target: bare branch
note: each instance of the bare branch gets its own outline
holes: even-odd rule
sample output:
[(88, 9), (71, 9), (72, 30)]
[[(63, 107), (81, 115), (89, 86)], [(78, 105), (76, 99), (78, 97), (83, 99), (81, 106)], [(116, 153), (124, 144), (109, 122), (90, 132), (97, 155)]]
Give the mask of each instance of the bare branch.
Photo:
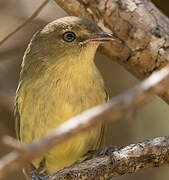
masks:
[(137, 86), (125, 93), (112, 99), (107, 103), (96, 107), (89, 110), (69, 120), (63, 124), (53, 132), (38, 141), (31, 144), (25, 147), (22, 152), (14, 151), (2, 158), (0, 162), (0, 179), (4, 178), (9, 172), (15, 170), (24, 166), (24, 164), (28, 162), (46, 152), (54, 146), (83, 131), (87, 131), (90, 127), (95, 126), (99, 122), (114, 120), (124, 115), (129, 110), (135, 108), (142, 103), (148, 101), (149, 98), (158, 93), (164, 90), (167, 86), (169, 82), (169, 68), (168, 66), (157, 72), (156, 72)]
[(26, 150), (26, 149), (25, 145), (21, 144), (19, 141), (14, 138), (9, 136), (5, 136), (2, 140), (4, 144), (19, 152), (23, 152), (23, 154)]
[(7, 40), (17, 32), (21, 29), (28, 23), (36, 17), (45, 6), (50, 0), (46, 0), (37, 8), (39, 9), (36, 9), (34, 13), (21, 24), (15, 29), (11, 32), (5, 37), (0, 41), (0, 46)]
[(92, 180), (109, 179), (116, 176), (120, 176), (125, 174), (132, 173), (148, 168), (164, 166), (169, 166), (169, 137), (161, 137), (150, 140), (141, 143), (133, 144), (123, 147), (118, 150), (114, 151), (114, 148), (112, 147), (109, 148), (109, 155), (99, 156), (93, 159), (85, 161), (82, 163), (76, 164), (71, 167), (66, 168), (47, 178), (49, 180), (86, 180)]
[[(66, 0), (66, 4), (64, 0), (55, 0), (56, 3), (65, 10), (68, 14), (72, 15), (79, 16), (79, 14), (84, 17), (89, 18), (93, 20), (105, 31), (115, 34), (122, 42), (113, 42), (110, 44), (105, 44), (104, 53), (122, 65), (136, 77), (141, 80), (149, 76), (155, 71), (160, 69), (168, 64), (169, 60), (169, 21), (167, 17), (163, 14), (152, 4), (150, 0), (139, 0), (135, 1), (131, 0), (99, 0), (95, 1), (83, 0)], [(169, 105), (169, 91), (165, 91), (161, 96)]]

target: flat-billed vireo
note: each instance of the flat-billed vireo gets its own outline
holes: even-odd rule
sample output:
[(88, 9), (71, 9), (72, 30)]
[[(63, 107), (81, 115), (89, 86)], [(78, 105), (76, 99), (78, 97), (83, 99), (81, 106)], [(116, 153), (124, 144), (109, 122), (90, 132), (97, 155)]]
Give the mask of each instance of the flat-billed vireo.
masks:
[[(48, 24), (41, 30), (34, 35), (26, 50), (23, 58), (22, 67), (19, 84), (16, 95), (15, 108), (16, 129), (17, 137), (21, 143), (28, 144), (41, 138), (49, 132), (56, 128), (64, 122), (88, 109), (105, 102), (107, 98), (102, 77), (99, 72), (94, 63), (94, 58), (98, 45), (103, 42), (115, 39), (112, 35), (101, 31), (99, 27), (92, 21), (82, 18), (69, 16), (54, 21)], [(103, 135), (102, 125), (98, 123), (95, 127), (72, 138), (55, 147), (47, 153), (31, 162), (30, 167), (31, 169), (35, 169), (42, 175), (49, 174), (71, 165), (77, 161), (90, 150), (94, 150), (98, 147)]]

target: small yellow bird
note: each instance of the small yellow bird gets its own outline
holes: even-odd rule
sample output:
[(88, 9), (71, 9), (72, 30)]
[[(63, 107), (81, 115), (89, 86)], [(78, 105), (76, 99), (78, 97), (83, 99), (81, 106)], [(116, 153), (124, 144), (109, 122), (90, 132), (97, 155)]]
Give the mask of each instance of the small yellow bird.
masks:
[[(97, 25), (91, 21), (83, 18), (68, 16), (49, 23), (41, 30), (34, 35), (28, 46), (23, 58), (22, 68), (18, 87), (16, 95), (15, 107), (16, 129), (17, 137), (21, 143), (28, 144), (39, 139), (59, 126), (64, 122), (88, 109), (105, 102), (107, 98), (102, 77), (99, 72), (94, 63), (94, 58), (97, 48), (101, 42), (115, 39), (114, 36), (101, 31)], [(50, 174), (63, 168), (71, 165), (77, 161), (90, 150), (98, 148), (103, 133), (101, 124), (97, 124), (94, 128), (90, 129), (88, 132), (84, 132), (62, 143), (39, 158), (32, 161), (30, 167), (37, 170), (42, 175)]]

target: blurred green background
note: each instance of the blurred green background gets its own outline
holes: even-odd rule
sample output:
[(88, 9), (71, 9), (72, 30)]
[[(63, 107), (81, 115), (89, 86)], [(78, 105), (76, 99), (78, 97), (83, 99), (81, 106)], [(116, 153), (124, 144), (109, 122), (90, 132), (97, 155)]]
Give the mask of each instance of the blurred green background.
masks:
[[(15, 136), (14, 128), (13, 109), (13, 104), (14, 98), (19, 76), (20, 68), (24, 51), (32, 36), (35, 32), (49, 22), (67, 15), (61, 8), (57, 6), (55, 2), (51, 1), (42, 11), (37, 17), (7, 41), (0, 47), (0, 140), (5, 135)], [(151, 138), (168, 135), (169, 129), (168, 123), (169, 109), (167, 104), (157, 97), (154, 97), (149, 103), (145, 104), (137, 110), (133, 119), (130, 120), (124, 117), (117, 121), (112, 123), (108, 130), (107, 144), (110, 144), (118, 146), (126, 145), (132, 143), (136, 143)], [(14, 1), (10, 0), (1, 1), (0, 2), (0, 20), (1, 24), (0, 33), (0, 40), (4, 37), (27, 18), (43, 1), (25, 0)], [(117, 95), (134, 86), (138, 81), (119, 65), (101, 54), (97, 53), (95, 61), (104, 77), (106, 86), (111, 97)], [(161, 180), (169, 179), (169, 168), (165, 167), (157, 168), (144, 170), (137, 173), (114, 178), (117, 180), (140, 180), (144, 179)], [(161, 0), (154, 0), (155, 5), (162, 10), (165, 14), (169, 16), (169, 1), (167, 0), (159, 1)], [(24, 180), (24, 175), (19, 171), (9, 175), (5, 180)], [(0, 145), (0, 158), (12, 149), (5, 146), (1, 140)]]

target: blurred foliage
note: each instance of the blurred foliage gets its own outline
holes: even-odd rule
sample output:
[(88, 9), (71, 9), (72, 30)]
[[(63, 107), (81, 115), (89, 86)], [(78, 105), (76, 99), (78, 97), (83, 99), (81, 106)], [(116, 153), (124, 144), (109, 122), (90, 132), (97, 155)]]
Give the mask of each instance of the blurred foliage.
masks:
[[(15, 136), (14, 128), (13, 107), (13, 102), (19, 78), (20, 66), (25, 49), (33, 34), (47, 23), (53, 20), (66, 15), (66, 14), (62, 9), (58, 7), (54, 1), (51, 1), (42, 11), (38, 17), (37, 17), (2, 45), (0, 49), (0, 118), (0, 139), (5, 135)], [(129, 120), (125, 117), (111, 124), (107, 130), (107, 144), (112, 144), (121, 146), (155, 137), (160, 136), (168, 135), (168, 129), (169, 131), (168, 122), (169, 110), (168, 105), (158, 98), (154, 98), (152, 101), (138, 109), (134, 115), (133, 120)], [(111, 97), (116, 95), (134, 86), (138, 81), (119, 65), (102, 55), (97, 54), (95, 61), (105, 80), (105, 84)], [(9, 0), (0, 1), (0, 10), (1, 14), (0, 19), (1, 24), (0, 33), (1, 39), (10, 32), (25, 19), (39, 6), (42, 1), (24, 0), (15, 1)], [(168, 168), (160, 168), (158, 169), (149, 169), (133, 174), (126, 175), (122, 177), (117, 177), (118, 180), (134, 180), (151, 179), (155, 180), (168, 179), (169, 175)], [(159, 1), (161, 0), (153, 0), (157, 7), (161, 9), (165, 14), (169, 16), (169, 11), (168, 7), (169, 3), (167, 0)], [(23, 180), (24, 178), (20, 171), (11, 174), (6, 180)], [(0, 157), (1, 157), (12, 149), (6, 147), (0, 141)]]

